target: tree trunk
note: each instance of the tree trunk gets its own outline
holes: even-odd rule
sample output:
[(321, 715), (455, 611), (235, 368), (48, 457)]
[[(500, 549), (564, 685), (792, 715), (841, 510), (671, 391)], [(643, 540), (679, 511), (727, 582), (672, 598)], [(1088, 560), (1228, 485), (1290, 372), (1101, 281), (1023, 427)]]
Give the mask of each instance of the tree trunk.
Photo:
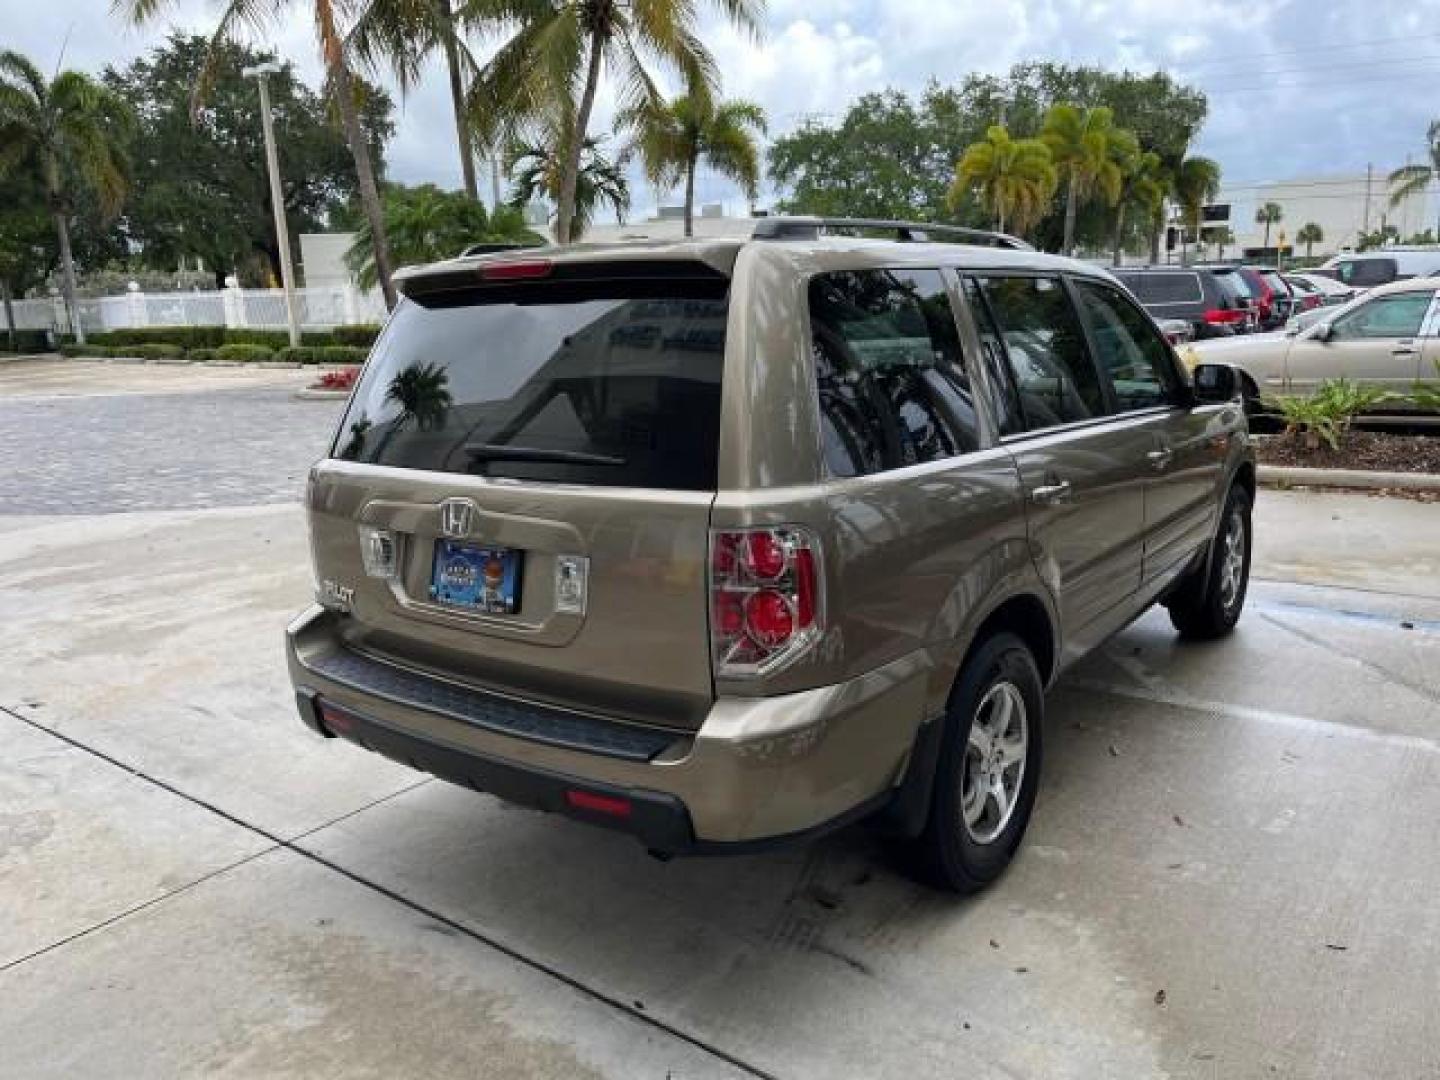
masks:
[(474, 151), (466, 113), (464, 81), (461, 70), (459, 49), (452, 35), (456, 32), (451, 0), (437, 0), (445, 27), (446, 35), (444, 43), (461, 166), (464, 191), (473, 200), (479, 200)]
[(13, 351), (18, 352), (18, 338), (12, 302), (12, 294), (8, 281), (0, 278), (0, 299), (3, 303), (9, 347)]
[(330, 60), (330, 72), (343, 125), (356, 167), (359, 193), (363, 209), (371, 230), (377, 276), (388, 309), (395, 307), (396, 295), (392, 281), (392, 267), (381, 202), (370, 156), (355, 105), (350, 73), (343, 55), (334, 55)]
[(75, 339), (77, 344), (85, 345), (85, 338), (77, 304), (77, 286), (68, 223), (62, 210), (57, 209), (53, 213), (59, 243), (62, 277), (62, 289), (67, 313)]
[(1268, 249), (1269, 245), (1270, 223), (1268, 219), (1264, 222), (1264, 236), (1263, 247)]
[(1124, 203), (1117, 204), (1113, 237), (1113, 256), (1112, 265), (1119, 268), (1122, 262), (1123, 232), (1125, 209)]
[(688, 238), (693, 237), (693, 220), (696, 161), (693, 157), (687, 160), (684, 211), (684, 235)]
[(1005, 206), (1003, 200), (998, 200), (996, 208), (997, 214), (997, 220), (996, 231), (1000, 233), (1005, 233)]
[(1160, 245), (1161, 235), (1164, 228), (1164, 213), (1163, 206), (1152, 219), (1151, 223), (1150, 244), (1150, 266), (1159, 265), (1160, 257)]
[(1077, 195), (1074, 176), (1072, 175), (1067, 186), (1066, 204), (1062, 247), (1065, 256), (1073, 256), (1075, 224), (1077, 205)]
[(600, 79), (604, 43), (597, 27), (590, 40), (590, 54), (586, 80), (576, 116), (570, 144), (564, 148), (565, 157), (557, 210), (556, 241), (562, 244), (570, 242), (581, 156)]

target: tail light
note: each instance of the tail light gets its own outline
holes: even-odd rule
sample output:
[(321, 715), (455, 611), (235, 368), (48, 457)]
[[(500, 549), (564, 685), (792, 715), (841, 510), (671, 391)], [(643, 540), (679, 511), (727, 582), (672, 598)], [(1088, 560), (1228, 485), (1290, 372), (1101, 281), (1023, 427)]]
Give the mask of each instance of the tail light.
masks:
[(823, 588), (818, 541), (809, 530), (796, 526), (712, 531), (710, 552), (711, 638), (714, 673), (719, 677), (755, 676), (769, 673), (788, 664), (811, 649), (823, 630)]
[(1243, 309), (1209, 309), (1204, 314), (1204, 321), (1210, 324), (1237, 324), (1243, 322), (1245, 318), (1245, 313)]

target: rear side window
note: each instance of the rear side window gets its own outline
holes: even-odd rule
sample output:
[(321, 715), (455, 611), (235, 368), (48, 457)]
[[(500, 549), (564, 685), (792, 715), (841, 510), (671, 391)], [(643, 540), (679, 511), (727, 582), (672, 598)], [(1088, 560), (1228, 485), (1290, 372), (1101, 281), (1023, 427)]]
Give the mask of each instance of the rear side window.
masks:
[(376, 346), (343, 422), (334, 453), (344, 459), (396, 467), (555, 482), (712, 491), (716, 484), (721, 378), (724, 358), (728, 281), (718, 276), (713, 280), (622, 280), (494, 286), (402, 302)]
[(843, 477), (869, 474), (955, 456), (978, 449), (977, 419), (954, 316), (940, 273), (936, 270), (895, 269), (819, 274), (810, 280), (809, 297), (812, 343), (820, 406), (824, 461), (830, 475)]
[(1129, 411), (1164, 406), (1169, 400), (1169, 383), (1172, 373), (1169, 348), (1148, 318), (1111, 288), (1088, 281), (1075, 281), (1076, 287), (1101, 367), (1110, 378), (1119, 409)]
[(997, 325), (1028, 429), (1034, 430), (1088, 419), (1106, 414), (1108, 410), (1097, 371), (1088, 352), (1081, 324), (1060, 279), (1053, 277), (1015, 276), (989, 276), (976, 279)]

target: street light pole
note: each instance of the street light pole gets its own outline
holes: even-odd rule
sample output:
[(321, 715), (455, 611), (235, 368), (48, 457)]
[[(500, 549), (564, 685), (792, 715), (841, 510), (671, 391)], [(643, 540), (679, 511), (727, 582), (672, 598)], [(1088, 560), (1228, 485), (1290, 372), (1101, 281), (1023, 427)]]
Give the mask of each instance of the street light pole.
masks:
[(287, 313), (290, 346), (298, 348), (301, 342), (298, 312), (296, 301), (290, 245), (268, 89), (268, 77), (283, 70), (278, 62), (273, 61), (243, 69), (242, 76), (256, 78), (258, 83), (262, 122), (276, 238), (280, 256), (282, 281)]

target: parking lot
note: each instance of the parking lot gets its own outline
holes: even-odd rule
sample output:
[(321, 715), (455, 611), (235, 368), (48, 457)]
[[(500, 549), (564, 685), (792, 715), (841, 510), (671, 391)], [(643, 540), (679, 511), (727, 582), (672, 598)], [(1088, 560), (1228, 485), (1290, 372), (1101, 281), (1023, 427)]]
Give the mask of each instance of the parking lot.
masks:
[(282, 628), (312, 592), (298, 495), (307, 463), (321, 453), (339, 404), (294, 400), (305, 374), (21, 363), (0, 368), (0, 957), (0, 1075), (97, 1075), (617, 1077), (1416, 1077), (1440, 1074), (1440, 845), (1440, 505), (1359, 495), (1262, 491), (1250, 606), (1235, 636), (1217, 645), (1180, 646), (1163, 613), (1150, 613), (1065, 677), (1050, 695), (1045, 779), (1029, 835), (1013, 868), (990, 892), (964, 901), (916, 886), (891, 868), (880, 837), (855, 827), (810, 847), (757, 856), (659, 863), (621, 836), (503, 805), (308, 733), (297, 720), (282, 659)]

